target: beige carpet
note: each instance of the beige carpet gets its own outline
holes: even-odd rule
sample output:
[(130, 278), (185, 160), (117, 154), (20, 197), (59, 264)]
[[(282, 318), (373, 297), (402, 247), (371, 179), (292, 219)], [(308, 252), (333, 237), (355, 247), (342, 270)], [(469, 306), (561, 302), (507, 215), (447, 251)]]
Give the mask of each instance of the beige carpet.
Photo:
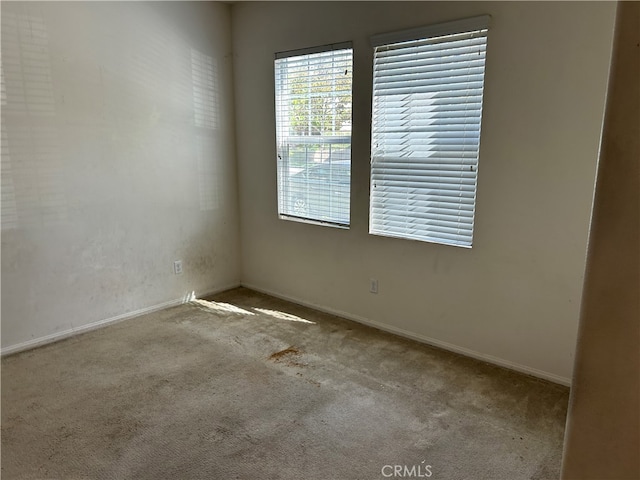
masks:
[(2, 360), (2, 479), (372, 479), (395, 478), (470, 479), (557, 479), (559, 473), (568, 389), (386, 334), (369, 328), (241, 288), (216, 296), (214, 302), (195, 302), (141, 317)]

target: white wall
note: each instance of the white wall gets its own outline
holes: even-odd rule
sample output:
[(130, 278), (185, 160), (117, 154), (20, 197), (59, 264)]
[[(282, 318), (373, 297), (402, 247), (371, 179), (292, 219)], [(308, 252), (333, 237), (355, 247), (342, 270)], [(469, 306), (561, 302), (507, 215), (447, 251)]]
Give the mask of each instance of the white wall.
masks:
[[(397, 331), (565, 383), (571, 376), (585, 258), (587, 235), (612, 39), (615, 3), (430, 2), (276, 3), (237, 3), (232, 6), (237, 149), (239, 166), (242, 267), (243, 284), (335, 311)], [(369, 35), (487, 13), (493, 17), (488, 44), (485, 95), (474, 245), (472, 250), (367, 235), (368, 190), (372, 53)], [(343, 230), (285, 221), (277, 219), (273, 61), (275, 52), (349, 40), (354, 42), (352, 229)], [(369, 278), (379, 279), (379, 295), (368, 293)]]
[[(167, 3), (122, 2), (2, 3), (2, 352), (14, 350), (29, 342), (184, 297), (189, 291), (207, 292), (239, 283), (237, 203), (233, 122), (230, 14), (229, 5), (191, 2)], [(184, 275), (173, 275), (173, 259), (183, 259)]]

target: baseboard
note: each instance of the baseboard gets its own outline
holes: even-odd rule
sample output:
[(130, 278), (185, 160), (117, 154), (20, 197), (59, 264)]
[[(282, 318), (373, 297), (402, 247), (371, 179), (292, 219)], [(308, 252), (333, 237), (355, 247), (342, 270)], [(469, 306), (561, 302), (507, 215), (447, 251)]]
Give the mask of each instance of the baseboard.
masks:
[[(207, 297), (234, 288), (241, 286), (278, 298), (302, 305), (366, 325), (407, 338), (496, 365), (566, 386), (572, 385), (570, 379), (479, 352), (408, 331), (400, 328), (378, 322), (353, 314), (303, 300), (248, 283), (236, 283), (198, 294), (197, 297)], [(62, 340), (83, 333), (136, 317), (182, 304), (190, 300), (189, 295), (182, 298), (173, 300), (94, 322), (3, 348), (0, 351), (2, 357)]]
[[(105, 327), (109, 325), (150, 313), (186, 303), (191, 300), (192, 296), (188, 294), (179, 299), (172, 300), (119, 315), (76, 327), (63, 331), (37, 338), (24, 342), (6, 347), (0, 350), (0, 356), (6, 356), (52, 343), (83, 333)], [(234, 288), (239, 287), (240, 283), (234, 283), (214, 290), (198, 293), (196, 297), (204, 297), (212, 295)]]
[(382, 330), (391, 333), (469, 357), (532, 376), (565, 386), (571, 386), (571, 379), (533, 368), (459, 346), (405, 330), (400, 328), (374, 321), (363, 317), (309, 302), (300, 299), (251, 284), (242, 282), (243, 287), (278, 298), (334, 315)]

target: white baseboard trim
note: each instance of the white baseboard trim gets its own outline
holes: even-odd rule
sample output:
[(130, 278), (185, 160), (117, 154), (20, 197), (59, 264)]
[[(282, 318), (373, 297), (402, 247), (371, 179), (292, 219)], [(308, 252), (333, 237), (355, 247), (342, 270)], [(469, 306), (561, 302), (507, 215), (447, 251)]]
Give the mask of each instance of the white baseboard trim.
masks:
[(565, 386), (571, 386), (571, 379), (533, 368), (522, 365), (490, 355), (485, 354), (449, 343), (376, 321), (321, 305), (316, 304), (251, 284), (242, 282), (243, 287), (278, 298), (334, 315), (382, 330), (400, 336), (479, 360)]
[[(186, 303), (191, 300), (191, 295), (186, 295), (181, 298), (165, 302), (126, 313), (69, 329), (64, 331), (36, 338), (31, 340), (6, 347), (0, 350), (0, 356), (6, 356), (52, 343), (83, 333), (105, 327), (109, 325), (150, 313)], [(239, 287), (240, 283), (235, 283), (209, 291), (197, 294), (196, 297), (206, 297), (212, 295), (234, 288)]]

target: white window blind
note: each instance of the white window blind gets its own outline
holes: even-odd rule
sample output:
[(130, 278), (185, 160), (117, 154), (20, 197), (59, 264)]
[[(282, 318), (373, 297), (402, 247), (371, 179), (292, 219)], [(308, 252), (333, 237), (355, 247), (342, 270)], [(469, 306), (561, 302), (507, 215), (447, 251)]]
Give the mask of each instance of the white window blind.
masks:
[(485, 16), (396, 33), (373, 36), (374, 56), (371, 173), (370, 232), (374, 234), (468, 247), (472, 245), (487, 33), (489, 17)]
[(351, 136), (352, 84), (352, 50), (350, 42), (300, 51), (276, 54), (275, 67), (276, 138), (277, 144), (278, 204), (280, 218), (307, 220), (339, 226), (348, 226), (350, 221)]

